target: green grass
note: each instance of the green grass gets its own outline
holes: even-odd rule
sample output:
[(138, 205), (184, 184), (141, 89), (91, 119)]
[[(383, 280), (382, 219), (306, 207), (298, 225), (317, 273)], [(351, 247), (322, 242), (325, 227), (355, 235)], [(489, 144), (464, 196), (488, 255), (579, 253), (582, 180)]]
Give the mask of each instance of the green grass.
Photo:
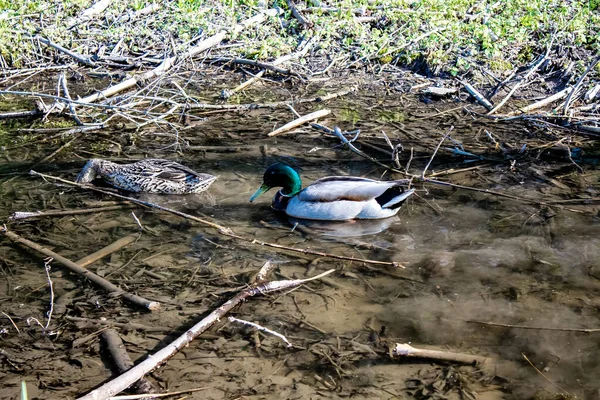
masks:
[[(599, 0), (576, 1), (512, 0), (493, 2), (469, 0), (340, 0), (336, 1), (296, 0), (300, 8), (321, 3), (338, 8), (335, 12), (314, 12), (305, 14), (314, 24), (314, 34), (319, 36), (318, 47), (312, 54), (318, 57), (345, 56), (349, 62), (357, 60), (367, 63), (392, 63), (402, 66), (424, 60), (433, 71), (445, 71), (455, 75), (467, 72), (476, 62), (496, 71), (503, 71), (532, 61), (553, 41), (554, 45), (572, 52), (584, 50), (591, 52), (600, 52), (600, 39), (593, 27), (600, 26)], [(184, 49), (189, 41), (201, 34), (206, 37), (257, 13), (258, 0), (230, 0), (212, 1), (176, 0), (165, 3), (158, 11), (132, 22), (126, 20), (123, 16), (152, 4), (150, 0), (135, 0), (131, 2), (114, 2), (104, 13), (103, 17), (88, 24), (80, 24), (69, 30), (76, 16), (92, 3), (88, 0), (67, 0), (60, 2), (28, 0), (18, 1), (0, 0), (0, 53), (7, 63), (15, 67), (27, 66), (39, 60), (37, 44), (29, 38), (38, 33), (82, 54), (93, 54), (101, 44), (109, 51), (123, 37), (126, 51), (139, 52), (148, 51), (159, 54), (163, 51), (170, 52), (174, 42), (178, 51)], [(285, 0), (267, 2), (283, 10), (283, 14), (241, 32), (229, 41), (244, 44), (227, 50), (230, 55), (267, 60), (292, 52), (306, 33), (291, 14)], [(362, 8), (367, 16), (376, 17), (372, 22), (357, 22), (354, 11)], [(42, 47), (45, 56), (52, 57), (54, 50)]]

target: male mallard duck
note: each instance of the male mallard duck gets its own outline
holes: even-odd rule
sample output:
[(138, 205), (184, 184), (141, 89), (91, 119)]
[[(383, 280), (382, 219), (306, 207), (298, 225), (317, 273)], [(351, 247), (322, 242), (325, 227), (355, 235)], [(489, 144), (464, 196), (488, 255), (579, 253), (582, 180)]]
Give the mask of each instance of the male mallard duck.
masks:
[(198, 193), (207, 189), (217, 177), (209, 174), (198, 173), (176, 162), (162, 159), (146, 159), (130, 164), (117, 164), (113, 162), (100, 159), (90, 159), (76, 178), (77, 183), (88, 183), (92, 181), (98, 176), (102, 177), (106, 182), (120, 189), (135, 192), (140, 192), (164, 194), (181, 194)]
[(283, 163), (277, 163), (272, 165), (265, 171), (262, 185), (250, 198), (251, 202), (263, 193), (274, 187), (283, 187), (274, 197), (272, 205), (275, 210), (285, 211), (288, 216), (305, 219), (324, 220), (376, 219), (389, 217), (395, 215), (404, 201), (412, 194), (415, 190), (405, 190), (402, 186), (407, 184), (408, 180), (396, 181), (378, 181), (364, 178), (348, 176), (337, 176), (322, 178), (302, 189), (300, 176), (293, 168)]

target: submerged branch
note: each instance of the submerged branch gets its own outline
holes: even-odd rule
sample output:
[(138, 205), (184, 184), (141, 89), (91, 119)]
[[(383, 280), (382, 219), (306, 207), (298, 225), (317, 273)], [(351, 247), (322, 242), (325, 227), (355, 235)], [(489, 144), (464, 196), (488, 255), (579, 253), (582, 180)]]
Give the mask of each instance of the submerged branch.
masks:
[(70, 260), (34, 242), (24, 238), (15, 233), (5, 228), (0, 230), (0, 234), (4, 235), (13, 241), (24, 245), (48, 257), (52, 257), (57, 262), (61, 264), (70, 270), (84, 277), (108, 292), (121, 296), (128, 301), (132, 303), (152, 311), (160, 309), (160, 303), (154, 301), (150, 301), (134, 294), (124, 291), (112, 283)]

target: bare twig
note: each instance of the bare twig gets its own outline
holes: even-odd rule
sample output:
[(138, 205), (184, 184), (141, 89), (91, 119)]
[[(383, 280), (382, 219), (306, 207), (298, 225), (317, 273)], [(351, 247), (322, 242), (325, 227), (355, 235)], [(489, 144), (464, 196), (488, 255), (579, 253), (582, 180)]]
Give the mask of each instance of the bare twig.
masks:
[(27, 320), (28, 325), (32, 322), (34, 322), (41, 326), (43, 331), (46, 333), (50, 324), (54, 308), (54, 296), (53, 283), (50, 276), (50, 272), (51, 268), (50, 264), (54, 258), (50, 257), (44, 260), (44, 266), (50, 291), (50, 307), (47, 313), (47, 317), (46, 324), (42, 325), (38, 319), (34, 317), (29, 317)]
[(548, 57), (550, 52), (554, 37), (553, 37), (550, 44), (548, 46), (546, 52), (544, 56), (540, 57), (539, 61), (534, 64), (530, 70), (526, 73), (524, 77), (519, 80), (510, 91), (507, 96), (492, 109), (488, 113), (489, 116), (497, 112), (512, 96), (521, 85), (539, 68)]
[(541, 371), (535, 366), (525, 354), (526, 353), (521, 353), (523, 357), (543, 378), (564, 393), (571, 397), (575, 397), (570, 393), (557, 384), (551, 380)]
[(26, 219), (33, 219), (47, 217), (74, 215), (86, 214), (93, 213), (111, 211), (124, 209), (128, 208), (135, 207), (135, 206), (128, 204), (122, 204), (124, 205), (112, 206), (100, 207), (84, 209), (60, 210), (56, 210), (28, 212), (14, 212), (9, 218), (10, 221), (16, 221)]
[(35, 38), (44, 44), (54, 48), (66, 54), (80, 63), (91, 67), (95, 66), (94, 60), (93, 62), (90, 57), (86, 57), (63, 47), (39, 35), (35, 37)]
[(301, 25), (306, 28), (310, 28), (313, 26), (312, 22), (302, 15), (302, 14), (298, 9), (295, 4), (293, 0), (286, 0), (286, 2), (288, 6), (292, 12), (292, 14), (298, 21)]
[(288, 341), (288, 339), (283, 335), (270, 329), (249, 321), (244, 320), (229, 316), (228, 320), (231, 322), (235, 322), (239, 323), (256, 328), (256, 329), (270, 334), (275, 336), (279, 338), (286, 343), (287, 347), (293, 347), (292, 343)]
[(424, 180), (426, 180), (425, 176), (428, 169), (439, 149), (442, 144), (449, 135), (454, 128), (454, 126), (450, 126), (438, 144), (428, 162), (422, 172), (421, 177)]
[[(310, 49), (313, 45), (315, 41), (313, 37), (302, 46), (302, 44), (298, 47), (301, 47), (301, 50), (294, 53), (283, 56), (276, 59), (269, 64), (276, 66), (291, 60), (297, 59), (305, 55)], [(263, 69), (251, 78), (247, 80), (233, 89), (229, 90), (226, 89), (222, 91), (221, 97), (226, 99), (232, 96), (233, 94), (238, 92), (258, 81), (265, 73), (267, 69)]]
[(516, 115), (520, 113), (524, 114), (537, 109), (545, 106), (551, 103), (559, 100), (563, 98), (572, 92), (572, 87), (569, 87), (553, 95), (541, 100), (534, 103), (528, 106), (521, 108), (517, 111), (512, 112), (507, 114), (509, 116)]

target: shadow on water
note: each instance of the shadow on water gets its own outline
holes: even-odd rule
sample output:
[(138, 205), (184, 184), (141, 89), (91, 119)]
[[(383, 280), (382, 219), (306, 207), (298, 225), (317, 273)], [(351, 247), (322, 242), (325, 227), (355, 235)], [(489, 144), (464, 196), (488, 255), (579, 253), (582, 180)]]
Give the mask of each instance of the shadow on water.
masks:
[[(1, 399), (16, 396), (21, 378), (38, 384), (30, 388), (31, 398), (72, 397), (111, 377), (108, 367), (100, 363), (98, 338), (94, 334), (82, 343), (73, 341), (103, 328), (90, 322), (101, 318), (165, 328), (163, 334), (123, 329), (121, 333), (134, 358), (142, 357), (164, 340), (164, 333), (190, 324), (241, 288), (267, 259), (279, 264), (280, 276), (304, 276), (333, 267), (340, 271), (325, 284), (315, 284), (289, 294), (254, 299), (235, 311), (238, 317), (256, 321), (282, 333), (308, 350), (287, 352), (275, 337), (254, 335), (244, 327), (222, 324), (215, 332), (221, 339), (195, 342), (154, 375), (160, 387), (173, 389), (209, 386), (203, 398), (256, 395), (271, 398), (321, 398), (352, 393), (358, 398), (391, 398), (424, 392), (444, 380), (448, 398), (458, 398), (462, 385), (478, 393), (480, 399), (550, 397), (567, 391), (581, 397), (598, 395), (600, 370), (597, 354), (600, 334), (491, 326), (481, 322), (553, 328), (600, 328), (600, 227), (594, 206), (569, 206), (579, 212), (530, 205), (474, 192), (417, 184), (417, 194), (408, 200), (395, 219), (333, 223), (289, 219), (269, 209), (271, 191), (251, 205), (247, 200), (261, 182), (263, 170), (273, 161), (285, 161), (299, 168), (305, 184), (327, 175), (353, 175), (380, 179), (384, 170), (338, 146), (337, 140), (307, 129), (275, 138), (264, 138), (269, 129), (291, 119), (287, 110), (211, 116), (208, 122), (180, 133), (182, 152), (172, 153), (173, 135), (119, 133), (90, 135), (37, 169), (73, 179), (87, 158), (100, 157), (126, 161), (150, 156), (174, 159), (200, 171), (220, 176), (206, 193), (187, 196), (138, 195), (142, 199), (216, 221), (244, 235), (285, 245), (368, 259), (402, 262), (407, 269), (392, 269), (289, 253), (237, 243), (189, 221), (150, 209), (135, 208), (10, 223), (10, 229), (75, 261), (128, 234), (141, 232), (133, 212), (143, 229), (137, 242), (89, 267), (122, 287), (163, 303), (163, 312), (147, 314), (106, 295), (53, 263), (52, 274), (56, 298), (67, 306), (54, 314), (55, 335), (42, 336), (39, 327), (26, 325), (27, 317), (44, 318), (48, 303), (48, 291), (40, 257), (3, 239), (0, 243), (0, 292), (2, 308), (22, 331), (19, 336), (7, 319), (2, 319), (3, 363)], [(452, 120), (451, 115), (420, 120), (412, 115), (436, 110), (405, 99), (401, 115), (396, 97), (380, 98), (379, 106), (367, 95), (349, 103), (344, 98), (327, 105), (335, 112), (328, 124), (364, 130), (357, 144), (372, 156), (389, 164), (392, 154), (379, 133), (383, 129), (394, 143), (402, 142), (401, 164), (406, 166), (413, 146), (412, 171), (421, 171), (447, 125), (456, 125), (454, 138), (470, 152), (483, 154), (493, 148), (480, 134), (484, 123)], [(449, 177), (455, 183), (498, 190), (520, 197), (577, 198), (598, 190), (599, 172), (589, 166), (582, 180), (563, 159), (567, 189), (531, 172), (532, 157), (511, 165), (511, 159), (468, 161), (442, 149), (430, 171), (477, 167)], [(0, 213), (2, 222), (14, 211), (85, 208), (116, 203), (112, 198), (24, 176), (33, 163), (60, 146), (61, 141), (5, 151), (0, 161)], [(493, 372), (429, 363), (390, 363), (363, 350), (373, 333), (386, 326), (384, 339), (487, 356), (495, 360)], [(519, 149), (526, 126), (511, 124), (487, 126), (503, 142)], [(523, 353), (561, 390), (544, 379), (522, 357)], [(324, 386), (313, 378), (315, 374), (331, 382)], [(70, 323), (66, 316), (89, 319)], [(456, 376), (453, 384), (443, 377)]]

